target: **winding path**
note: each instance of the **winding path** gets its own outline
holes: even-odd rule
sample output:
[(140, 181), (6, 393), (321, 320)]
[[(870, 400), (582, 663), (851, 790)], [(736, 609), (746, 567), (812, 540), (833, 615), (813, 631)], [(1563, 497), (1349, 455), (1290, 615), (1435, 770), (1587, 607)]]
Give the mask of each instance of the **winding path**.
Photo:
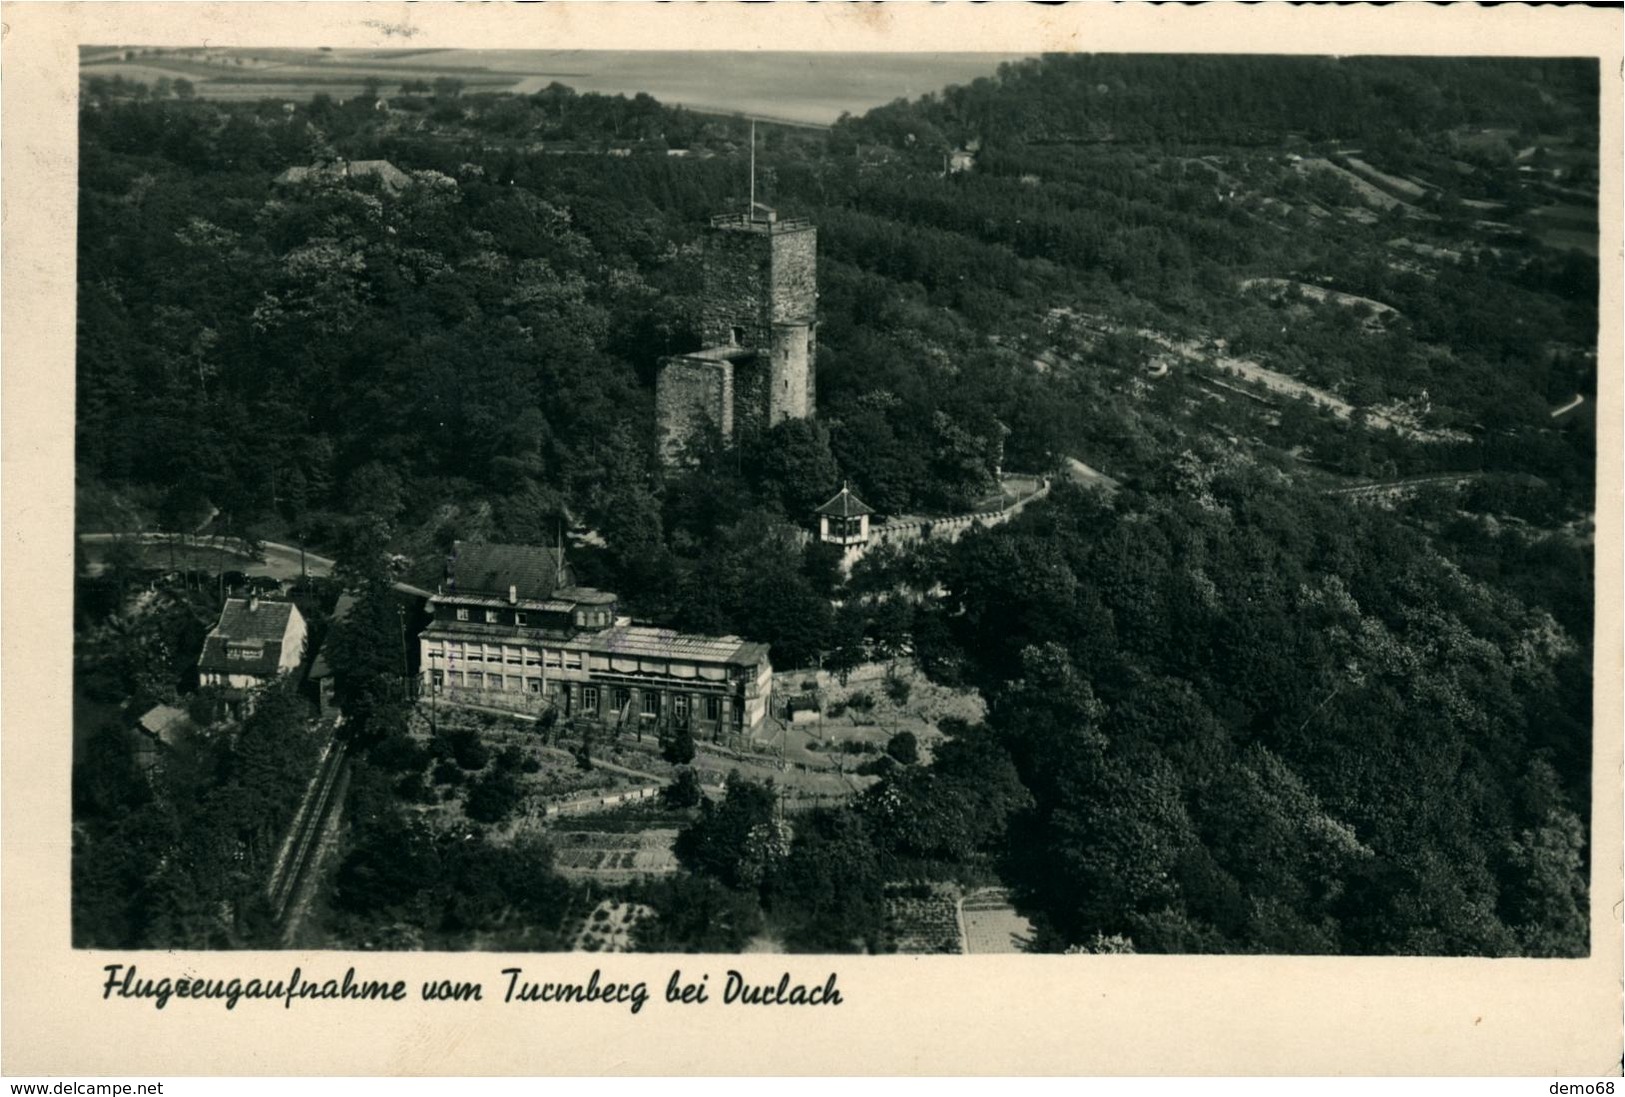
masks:
[[(301, 550), (296, 546), (267, 541), (261, 543), (261, 558), (257, 560), (247, 558), (238, 550), (227, 545), (224, 550), (243, 562), (242, 571), (248, 575), (263, 575), (282, 580), (301, 578)], [(167, 544), (173, 535), (159, 532), (120, 533), (116, 532), (79, 533), (78, 539), (88, 542), (109, 542), (122, 539), (147, 544)], [(334, 560), (308, 551), (303, 552), (303, 573), (318, 578), (331, 576), (335, 564)], [(183, 542), (192, 547), (214, 550), (221, 548), (220, 541), (213, 539), (199, 539), (194, 537)], [(398, 581), (392, 585), (399, 592), (428, 598), (432, 592)]]

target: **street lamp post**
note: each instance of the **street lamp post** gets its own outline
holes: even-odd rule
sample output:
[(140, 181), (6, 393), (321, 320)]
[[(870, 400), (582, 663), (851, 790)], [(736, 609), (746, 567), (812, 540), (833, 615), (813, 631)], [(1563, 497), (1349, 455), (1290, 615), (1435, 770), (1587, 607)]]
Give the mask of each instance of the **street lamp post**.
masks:
[(409, 667), (409, 660), (405, 629), (405, 611), (404, 606), (397, 605), (397, 612), (400, 630), (402, 657), (402, 672), (403, 694), (409, 698), (411, 690), (408, 683), (410, 674)]

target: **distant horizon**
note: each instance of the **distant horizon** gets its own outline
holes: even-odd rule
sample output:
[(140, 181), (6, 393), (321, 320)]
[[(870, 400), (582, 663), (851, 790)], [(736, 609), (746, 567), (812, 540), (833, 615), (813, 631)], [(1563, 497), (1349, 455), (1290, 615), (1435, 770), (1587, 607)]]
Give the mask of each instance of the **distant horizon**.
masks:
[[(307, 98), (318, 89), (346, 95), (367, 76), (388, 84), (449, 74), (469, 79), (469, 92), (531, 94), (557, 81), (580, 93), (649, 95), (662, 103), (703, 113), (752, 117), (791, 124), (829, 126), (844, 113), (857, 115), (899, 99), (912, 99), (994, 74), (1000, 64), (1030, 55), (971, 51), (862, 53), (810, 51), (638, 50), (278, 48), (105, 45), (80, 47), (81, 75), (120, 73), (147, 80), (157, 73), (140, 71), (162, 56), (184, 53), (231, 60), (198, 63), (194, 78), (211, 83), (221, 98)], [(160, 51), (120, 61), (116, 54), (129, 50)]]

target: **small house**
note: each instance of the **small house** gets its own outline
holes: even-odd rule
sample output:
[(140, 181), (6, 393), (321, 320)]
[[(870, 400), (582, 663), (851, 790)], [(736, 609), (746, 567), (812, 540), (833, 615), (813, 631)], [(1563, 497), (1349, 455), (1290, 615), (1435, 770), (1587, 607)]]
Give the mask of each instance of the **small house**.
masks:
[(252, 597), (227, 599), (217, 625), (208, 633), (198, 664), (200, 686), (224, 688), (229, 700), (243, 702), (251, 709), (253, 692), (300, 668), (308, 629), (303, 616), (292, 602), (263, 600)]
[(869, 537), (869, 516), (874, 512), (848, 489), (844, 483), (841, 492), (815, 510), (819, 517), (819, 538), (821, 542), (845, 546), (865, 544)]

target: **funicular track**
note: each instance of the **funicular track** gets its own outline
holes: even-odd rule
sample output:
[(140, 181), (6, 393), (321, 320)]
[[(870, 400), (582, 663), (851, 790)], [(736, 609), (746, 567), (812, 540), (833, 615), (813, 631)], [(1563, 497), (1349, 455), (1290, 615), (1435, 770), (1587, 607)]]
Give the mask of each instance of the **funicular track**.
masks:
[(335, 791), (341, 787), (340, 779), (347, 762), (346, 741), (335, 734), (329, 741), (304, 799), (290, 829), (290, 838), (266, 889), (275, 919), (280, 923), (287, 917), (291, 901), (308, 872), (320, 845), (320, 836), (336, 804)]

